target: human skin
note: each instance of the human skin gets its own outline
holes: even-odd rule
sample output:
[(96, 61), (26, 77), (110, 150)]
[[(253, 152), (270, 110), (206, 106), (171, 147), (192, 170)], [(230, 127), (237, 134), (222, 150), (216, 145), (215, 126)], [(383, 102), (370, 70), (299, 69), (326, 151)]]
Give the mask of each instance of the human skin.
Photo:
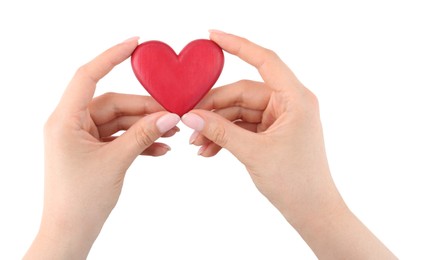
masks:
[[(349, 210), (337, 190), (331, 177), (325, 152), (323, 136), (316, 97), (302, 85), (275, 53), (237, 36), (213, 31), (209, 37), (226, 51), (239, 57), (257, 68), (264, 82), (242, 81), (213, 90), (203, 100), (196, 109), (182, 117), (183, 122), (196, 131), (190, 141), (196, 145), (201, 145), (200, 154), (206, 157), (215, 155), (222, 147), (233, 153), (246, 167), (258, 189), (284, 216), (299, 233), (320, 259), (397, 259)], [(149, 97), (110, 93), (93, 99), (96, 83), (115, 66), (130, 56), (138, 44), (135, 37), (113, 47), (79, 69), (67, 88), (59, 104), (45, 125), (45, 187), (43, 216), (38, 234), (24, 258), (29, 259), (85, 259), (107, 218), (117, 202), (121, 191), (125, 174), (131, 164), (139, 154), (158, 156), (164, 155), (170, 148), (154, 141), (162, 136), (172, 136), (177, 130), (178, 116), (167, 112)], [(119, 138), (112, 135), (120, 130), (127, 130)]]
[[(126, 171), (138, 155), (162, 156), (169, 151), (170, 147), (154, 141), (162, 136), (171, 136), (178, 131), (176, 125), (180, 120), (179, 116), (167, 112), (150, 97), (109, 93), (93, 99), (96, 83), (116, 65), (129, 57), (138, 44), (137, 36), (111, 48), (78, 70), (69, 84), (58, 106), (45, 124), (45, 186), (43, 215), (39, 231), (24, 259), (85, 259), (107, 218), (118, 201)], [(111, 135), (121, 130), (128, 130), (118, 138)]]
[(205, 157), (214, 156), (222, 147), (230, 151), (246, 168), (259, 191), (276, 207), (307, 243), (319, 259), (397, 259), (368, 228), (367, 229), (348, 208), (337, 189), (331, 176), (326, 154), (317, 98), (296, 77), (293, 73), (273, 51), (266, 49), (238, 36), (217, 31), (211, 31), (210, 38), (227, 52), (237, 56), (257, 69), (264, 82), (243, 80), (229, 85), (214, 89), (197, 105), (196, 109), (183, 116), (182, 121), (189, 127), (195, 130), (190, 140), (192, 144), (200, 146), (199, 154)]

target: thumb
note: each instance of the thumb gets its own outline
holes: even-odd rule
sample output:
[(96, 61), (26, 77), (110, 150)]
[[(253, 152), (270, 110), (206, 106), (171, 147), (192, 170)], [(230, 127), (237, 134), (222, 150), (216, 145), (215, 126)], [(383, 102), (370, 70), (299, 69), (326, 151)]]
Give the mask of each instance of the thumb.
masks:
[(125, 133), (111, 142), (109, 148), (114, 152), (110, 152), (120, 161), (125, 162), (129, 167), (133, 160), (165, 133), (174, 127), (180, 121), (180, 117), (176, 114), (165, 112), (158, 112), (146, 116), (142, 118), (128, 129)]
[(194, 110), (182, 116), (182, 122), (187, 126), (202, 134), (211, 141), (220, 146), (227, 149), (241, 161), (244, 162), (252, 155), (257, 138), (253, 133), (242, 128), (234, 124), (218, 114), (204, 110)]

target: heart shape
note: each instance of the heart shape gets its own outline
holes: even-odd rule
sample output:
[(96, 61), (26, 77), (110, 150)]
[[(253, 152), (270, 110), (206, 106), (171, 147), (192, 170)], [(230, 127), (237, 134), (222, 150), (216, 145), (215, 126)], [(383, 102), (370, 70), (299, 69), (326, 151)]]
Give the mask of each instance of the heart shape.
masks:
[(138, 46), (132, 54), (131, 61), (132, 67), (136, 77), (154, 99), (170, 112), (175, 113), (181, 116), (195, 107), (195, 106), (213, 86), (221, 73), (224, 63), (224, 56), (220, 47), (212, 41), (203, 39), (199, 39), (191, 42), (183, 48), (178, 56), (171, 47), (164, 43), (159, 41), (150, 41), (142, 43)]

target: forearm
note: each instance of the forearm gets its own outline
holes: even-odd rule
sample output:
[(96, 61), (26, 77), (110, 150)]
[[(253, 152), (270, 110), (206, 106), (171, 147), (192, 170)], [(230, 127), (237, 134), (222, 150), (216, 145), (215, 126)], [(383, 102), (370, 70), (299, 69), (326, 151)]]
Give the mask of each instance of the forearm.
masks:
[(294, 182), (291, 180), (285, 180), (280, 183), (288, 183), (273, 190), (279, 192), (274, 194), (271, 201), (274, 205), (283, 215), (286, 219), (297, 231), (314, 252), (318, 259), (397, 259), (369, 229), (350, 211), (336, 187), (329, 171), (328, 164), (321, 163), (314, 167), (306, 169), (306, 171), (296, 171), (295, 174), (299, 176), (309, 176), (306, 178), (302, 178), (300, 182), (296, 181), (296, 185), (286, 185)]
[(328, 213), (325, 217), (319, 217), (309, 220), (308, 223), (303, 223), (295, 227), (298, 232), (310, 247), (319, 259), (397, 259), (389, 249), (383, 245), (383, 244), (345, 205), (337, 208), (335, 212)]
[(80, 226), (73, 226), (68, 223), (52, 221), (43, 221), (39, 231), (34, 241), (23, 259), (86, 259), (89, 252), (99, 232), (95, 230), (89, 230), (89, 228), (84, 228)]

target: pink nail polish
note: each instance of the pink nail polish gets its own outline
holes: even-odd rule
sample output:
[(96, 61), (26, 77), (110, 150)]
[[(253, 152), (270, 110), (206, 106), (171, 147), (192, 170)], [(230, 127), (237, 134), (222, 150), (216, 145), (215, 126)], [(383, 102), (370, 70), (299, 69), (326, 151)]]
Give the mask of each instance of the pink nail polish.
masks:
[(206, 145), (201, 146), (197, 153), (200, 157), (201, 156), (207, 148), (208, 146), (208, 144), (204, 144)]
[(182, 116), (182, 121), (186, 126), (199, 132), (203, 129), (205, 123), (203, 119), (198, 115), (193, 113), (188, 113)]
[(199, 132), (195, 131), (194, 131), (191, 136), (189, 140), (189, 143), (192, 144), (194, 143), (197, 138), (199, 134)]
[(176, 124), (180, 121), (180, 117), (176, 114), (173, 114), (169, 113), (162, 116), (156, 121), (156, 125), (159, 131), (163, 134), (170, 130), (171, 129), (176, 126)]
[(210, 32), (208, 33), (222, 34), (228, 34), (220, 30), (212, 29), (207, 30)]
[(160, 144), (160, 146), (168, 150), (169, 151), (171, 151), (171, 147), (169, 145), (165, 144)]
[(139, 40), (139, 37), (137, 36), (133, 37), (132, 37), (128, 39), (127, 38), (124, 42), (123, 40), (123, 43), (134, 41), (136, 40), (134, 39)]

